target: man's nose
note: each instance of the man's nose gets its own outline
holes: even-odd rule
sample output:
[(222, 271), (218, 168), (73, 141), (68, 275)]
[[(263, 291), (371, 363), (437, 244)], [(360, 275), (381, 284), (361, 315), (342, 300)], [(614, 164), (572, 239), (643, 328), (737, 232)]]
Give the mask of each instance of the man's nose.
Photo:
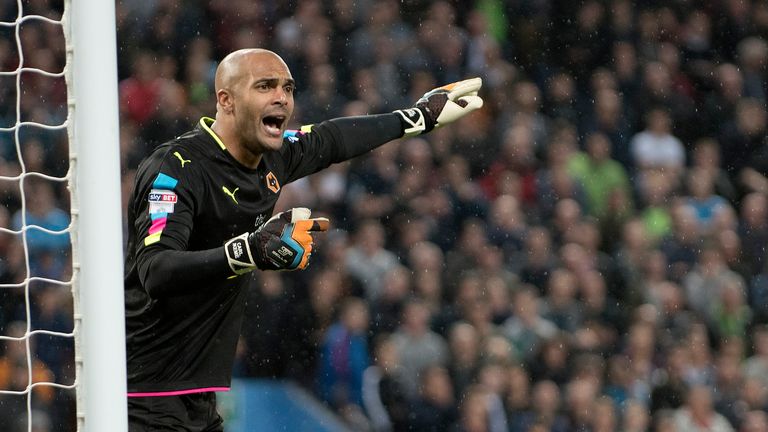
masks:
[(283, 88), (279, 87), (275, 89), (275, 103), (277, 103), (281, 105), (286, 105), (288, 101), (288, 94)]

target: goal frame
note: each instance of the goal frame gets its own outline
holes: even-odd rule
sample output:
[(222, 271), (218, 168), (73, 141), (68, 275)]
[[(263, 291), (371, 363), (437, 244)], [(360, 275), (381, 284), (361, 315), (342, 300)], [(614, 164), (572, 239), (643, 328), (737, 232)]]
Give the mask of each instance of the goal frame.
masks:
[(115, 5), (114, 0), (66, 0), (63, 19), (68, 58), (70, 162), (72, 205), (73, 292), (74, 299), (77, 388), (77, 416), (78, 430), (87, 432), (108, 431), (127, 432), (126, 370), (123, 271), (122, 211), (121, 201)]

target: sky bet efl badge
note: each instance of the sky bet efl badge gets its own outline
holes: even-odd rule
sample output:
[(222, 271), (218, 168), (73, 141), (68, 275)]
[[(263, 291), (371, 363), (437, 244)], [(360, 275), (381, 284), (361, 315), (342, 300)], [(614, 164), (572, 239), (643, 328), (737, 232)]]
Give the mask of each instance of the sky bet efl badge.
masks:
[(152, 189), (149, 195), (148, 202), (149, 200), (149, 213), (172, 213), (174, 209), (174, 206), (177, 201), (177, 195), (172, 191), (168, 190)]

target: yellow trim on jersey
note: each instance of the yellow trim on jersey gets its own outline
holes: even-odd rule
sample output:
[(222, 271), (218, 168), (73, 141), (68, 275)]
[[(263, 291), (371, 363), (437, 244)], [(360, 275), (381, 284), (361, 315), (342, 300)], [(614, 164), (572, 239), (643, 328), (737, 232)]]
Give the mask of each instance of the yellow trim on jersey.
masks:
[(300, 129), (300, 131), (304, 133), (310, 133), (313, 126), (313, 124), (309, 124), (311, 125), (302, 125)]
[(205, 131), (209, 133), (218, 144), (222, 150), (226, 150), (226, 147), (217, 134), (213, 131), (208, 123), (212, 125), (215, 121), (215, 119), (208, 117), (202, 117), (199, 122), (201, 126)]
[(144, 240), (145, 247), (146, 246), (148, 246), (157, 242), (160, 240), (161, 232), (156, 232), (158, 233), (151, 234), (147, 236)]

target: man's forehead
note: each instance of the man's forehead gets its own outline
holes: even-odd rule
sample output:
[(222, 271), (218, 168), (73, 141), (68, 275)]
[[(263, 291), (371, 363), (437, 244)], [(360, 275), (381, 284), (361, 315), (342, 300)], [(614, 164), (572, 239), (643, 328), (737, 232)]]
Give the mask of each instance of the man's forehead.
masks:
[(265, 78), (270, 79), (284, 79), (286, 80), (293, 79), (289, 69), (280, 57), (269, 53), (257, 53), (248, 56), (243, 62), (242, 66), (244, 73), (254, 79), (260, 79)]

